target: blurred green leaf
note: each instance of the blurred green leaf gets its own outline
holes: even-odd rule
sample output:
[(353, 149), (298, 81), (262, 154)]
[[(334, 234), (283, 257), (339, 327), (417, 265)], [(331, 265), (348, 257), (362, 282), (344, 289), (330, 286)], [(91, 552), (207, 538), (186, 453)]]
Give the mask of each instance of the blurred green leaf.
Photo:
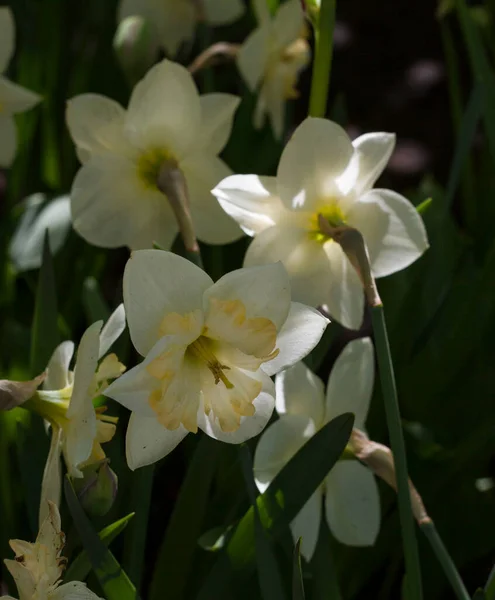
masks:
[(494, 600), (495, 598), (495, 566), (494, 566), (491, 571), (487, 582), (485, 586), (484, 592), (486, 597), (486, 600)]
[(340, 592), (338, 579), (331, 541), (331, 535), (325, 518), (321, 518), (319, 533), (317, 544), (310, 565), (312, 576), (312, 600), (342, 600), (342, 596)]
[(303, 579), (301, 564), (300, 545), (301, 547), (301, 538), (299, 538), (294, 548), (293, 559), (293, 568), (292, 591), (292, 596), (293, 600), (305, 600), (304, 584)]
[(93, 323), (100, 320), (106, 321), (110, 315), (110, 310), (102, 294), (97, 280), (93, 277), (88, 277), (84, 280), (83, 287), (83, 295), (82, 300), (84, 308), (86, 312), (88, 323)]
[[(78, 556), (72, 561), (64, 576), (64, 582), (77, 581), (85, 581), (91, 569), (91, 563), (86, 551), (82, 550)], [(100, 531), (98, 535), (102, 542), (107, 546), (125, 529), (131, 519), (134, 517), (135, 513), (131, 513), (109, 525)]]
[(93, 569), (104, 591), (107, 600), (136, 600), (137, 596), (136, 589), (123, 569), (95, 531), (80, 504), (68, 478), (66, 478), (64, 484), (65, 497), (74, 522)]

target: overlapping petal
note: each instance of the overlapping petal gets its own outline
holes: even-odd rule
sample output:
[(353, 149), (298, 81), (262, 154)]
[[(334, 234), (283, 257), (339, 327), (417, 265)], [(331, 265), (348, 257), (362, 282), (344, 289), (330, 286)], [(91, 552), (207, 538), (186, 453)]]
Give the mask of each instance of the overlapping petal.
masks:
[(99, 342), (99, 358), (102, 358), (108, 351), (113, 344), (120, 336), (123, 332), (125, 328), (125, 312), (124, 305), (120, 304), (112, 313), (101, 330)]
[(75, 347), (73, 341), (64, 341), (55, 349), (50, 359), (46, 369), (47, 373), (46, 377), (41, 387), (46, 390), (60, 390), (68, 386), (71, 382), (69, 374), (69, 366), (73, 356)]
[(10, 81), (4, 77), (0, 77), (0, 101), (2, 108), (2, 112), (9, 114), (15, 114), (24, 112), (32, 108), (41, 101), (41, 96), (17, 84)]
[(232, 129), (234, 116), (240, 102), (240, 98), (231, 94), (219, 93), (211, 93), (200, 96), (202, 120), (202, 130), (201, 137), (203, 146), (215, 154), (217, 154), (222, 151), (228, 140)]
[(291, 523), (290, 527), (294, 543), (301, 537), (301, 553), (307, 561), (310, 561), (315, 551), (319, 535), (322, 513), (323, 495), (320, 487), (315, 492), (309, 499)]
[(352, 160), (357, 162), (358, 172), (355, 193), (358, 196), (371, 189), (384, 170), (390, 158), (395, 147), (396, 136), (394, 134), (382, 132), (372, 132), (360, 136), (352, 142), (354, 149), (354, 155)]
[(325, 394), (323, 382), (301, 361), (283, 371), (276, 376), (276, 408), (279, 415), (291, 414), (294, 415), (302, 415), (311, 418), (316, 427), (320, 427), (323, 423), (325, 410)]
[(279, 6), (273, 21), (273, 32), (279, 48), (283, 49), (301, 36), (304, 24), (304, 16), (300, 0), (289, 0)]
[(237, 55), (237, 64), (242, 77), (253, 94), (261, 81), (266, 68), (269, 55), (269, 51), (272, 32), (271, 23), (267, 23), (263, 23), (260, 27), (250, 34), (241, 47)]

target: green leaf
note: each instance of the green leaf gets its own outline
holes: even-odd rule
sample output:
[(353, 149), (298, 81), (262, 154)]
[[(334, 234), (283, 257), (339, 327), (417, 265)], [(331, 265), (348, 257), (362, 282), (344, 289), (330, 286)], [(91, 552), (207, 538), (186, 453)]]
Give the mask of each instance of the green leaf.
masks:
[(292, 596), (293, 600), (305, 600), (305, 596), (303, 578), (301, 566), (301, 556), (300, 554), (301, 538), (299, 538), (295, 546), (293, 556), (293, 567), (292, 590)]
[[(302, 508), (308, 499), (320, 484), (344, 451), (352, 430), (354, 419), (353, 415), (346, 413), (337, 417), (320, 429), (316, 435), (309, 440), (279, 473), (267, 490), (257, 498), (257, 506), (262, 524), (274, 540), (281, 535)], [(235, 575), (237, 583), (242, 576), (247, 576), (253, 569), (256, 563), (256, 552), (254, 522), (254, 510), (252, 506), (240, 521), (231, 538), (224, 553), (217, 561), (206, 580), (196, 600), (208, 600), (213, 597), (219, 598), (226, 592), (233, 592), (228, 586)]]
[(258, 511), (257, 500), (258, 491), (253, 478), (253, 465), (249, 449), (247, 445), (243, 444), (240, 449), (241, 455), (241, 462), (246, 486), (250, 502), (254, 512), (255, 541), (257, 569), (259, 582), (261, 591), (261, 597), (265, 600), (284, 600), (285, 596), (278, 565), (269, 539), (262, 525)]
[(310, 564), (312, 575), (312, 600), (342, 600), (337, 574), (331, 541), (331, 535), (325, 518), (321, 518), (319, 534), (315, 551)]
[(193, 456), (174, 508), (163, 542), (159, 551), (151, 583), (149, 600), (162, 600), (164, 591), (167, 590), (167, 600), (178, 600), (184, 598), (184, 594), (191, 575), (192, 561), (197, 548), (214, 473), (217, 465), (217, 458), (221, 445), (204, 434), (200, 439)]
[(102, 294), (97, 280), (93, 277), (88, 277), (84, 280), (83, 287), (83, 293), (82, 300), (89, 324), (100, 320), (106, 321), (110, 315), (110, 310)]
[(59, 338), (57, 320), (58, 320), (57, 299), (54, 268), (48, 240), (48, 232), (45, 232), (43, 251), (43, 260), (39, 274), (35, 305), (34, 317), (32, 327), (30, 370), (33, 377), (44, 371), (53, 352), (59, 342)]
[(490, 600), (490, 598), (486, 595), (484, 590), (480, 588), (479, 589), (478, 588), (473, 596), (473, 600)]
[(417, 206), (416, 207), (417, 212), (421, 215), (425, 213), (430, 207), (433, 201), (433, 199), (431, 198), (427, 198)]
[[(87, 553), (84, 549), (72, 562), (70, 566), (67, 570), (64, 577), (64, 582), (77, 581), (85, 581), (91, 569), (91, 563)], [(124, 530), (129, 522), (136, 513), (131, 513), (124, 517), (116, 521), (103, 529), (97, 534), (106, 547)]]
[(486, 600), (495, 600), (495, 566), (494, 566), (491, 571), (487, 582), (484, 589)]
[(68, 478), (65, 479), (64, 486), (66, 500), (75, 525), (88, 556), (92, 567), (105, 594), (107, 600), (135, 600), (137, 596), (136, 590), (129, 578), (118, 562), (99, 537), (81, 506)]

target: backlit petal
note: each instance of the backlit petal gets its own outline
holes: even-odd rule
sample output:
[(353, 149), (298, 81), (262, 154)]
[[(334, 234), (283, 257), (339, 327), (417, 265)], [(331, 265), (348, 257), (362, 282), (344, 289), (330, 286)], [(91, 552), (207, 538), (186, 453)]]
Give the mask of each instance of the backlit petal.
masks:
[(355, 152), (352, 160), (357, 161), (358, 169), (357, 182), (355, 190), (356, 194), (360, 195), (373, 187), (373, 186), (385, 168), (394, 150), (396, 138), (395, 134), (380, 132), (374, 132), (361, 135), (352, 142)]
[(71, 382), (69, 376), (69, 366), (73, 356), (75, 347), (73, 341), (64, 341), (54, 350), (47, 367), (47, 375), (42, 385), (42, 389), (47, 390), (61, 390), (68, 386)]
[(298, 514), (291, 522), (290, 527), (294, 543), (301, 537), (301, 553), (309, 563), (314, 553), (317, 544), (320, 528), (322, 512), (322, 492), (319, 487), (306, 503)]
[(202, 145), (214, 154), (218, 154), (225, 146), (229, 138), (232, 128), (234, 115), (240, 102), (240, 98), (231, 94), (217, 93), (211, 93), (200, 96), (201, 109), (202, 115), (202, 127), (201, 131)]
[(108, 319), (101, 331), (100, 335), (99, 358), (103, 357), (108, 351), (113, 344), (120, 336), (124, 331), (126, 322), (125, 319), (125, 312), (124, 305), (120, 304), (113, 312)]
[(264, 74), (268, 62), (270, 45), (272, 34), (271, 23), (265, 23), (249, 35), (242, 45), (237, 55), (237, 65), (242, 76), (250, 90), (254, 93)]
[(276, 386), (276, 409), (279, 415), (289, 414), (300, 415), (311, 418), (316, 427), (320, 427), (323, 423), (325, 400), (325, 395), (323, 383), (320, 378), (310, 371), (302, 361), (300, 361), (277, 375), (275, 380)]

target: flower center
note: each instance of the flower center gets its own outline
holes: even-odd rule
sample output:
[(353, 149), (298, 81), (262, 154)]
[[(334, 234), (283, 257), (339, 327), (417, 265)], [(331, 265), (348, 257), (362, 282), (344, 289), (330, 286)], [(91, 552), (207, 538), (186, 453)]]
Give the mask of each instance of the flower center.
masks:
[(231, 368), (220, 363), (214, 354), (211, 348), (211, 344), (206, 336), (201, 336), (188, 346), (187, 352), (206, 363), (214, 378), (216, 386), (221, 381), (227, 389), (233, 389), (234, 385), (229, 381), (224, 372), (226, 370)]
[(155, 148), (142, 153), (137, 162), (138, 177), (146, 188), (148, 189), (157, 187), (157, 182), (160, 171), (164, 164), (165, 163), (169, 163), (173, 166), (177, 166), (177, 162), (171, 152), (164, 148)]
[(332, 227), (338, 227), (344, 225), (346, 221), (344, 213), (340, 206), (336, 202), (322, 208), (322, 209), (312, 215), (310, 219), (309, 232), (310, 238), (322, 244), (332, 239), (327, 233), (322, 231), (318, 222), (318, 215), (322, 215)]

